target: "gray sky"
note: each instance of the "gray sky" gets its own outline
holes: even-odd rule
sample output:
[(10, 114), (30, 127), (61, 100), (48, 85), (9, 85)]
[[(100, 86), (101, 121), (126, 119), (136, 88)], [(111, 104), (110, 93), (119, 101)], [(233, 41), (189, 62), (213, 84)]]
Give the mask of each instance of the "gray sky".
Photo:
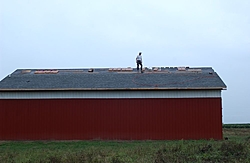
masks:
[(155, 0), (67, 0), (0, 0), (0, 80), (18, 68), (37, 68), (41, 69), (52, 68), (115, 67), (135, 67), (135, 58), (138, 52), (142, 51), (144, 66), (170, 66), (211, 67), (219, 74), (229, 89), (222, 92), (223, 104), (223, 123), (250, 123), (250, 79), (249, 75), (250, 47), (250, 0)]

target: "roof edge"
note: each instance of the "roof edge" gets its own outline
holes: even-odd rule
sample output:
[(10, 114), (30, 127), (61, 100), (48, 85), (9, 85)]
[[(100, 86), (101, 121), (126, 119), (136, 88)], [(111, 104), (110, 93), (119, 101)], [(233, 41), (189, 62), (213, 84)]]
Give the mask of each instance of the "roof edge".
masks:
[(155, 87), (153, 88), (56, 88), (38, 89), (0, 89), (0, 92), (21, 92), (26, 91), (24, 92), (33, 91), (97, 91), (95, 90), (102, 91), (113, 91), (132, 90), (130, 91), (139, 90), (225, 90), (228, 88), (224, 87), (194, 87), (182, 88), (178, 87), (164, 88)]

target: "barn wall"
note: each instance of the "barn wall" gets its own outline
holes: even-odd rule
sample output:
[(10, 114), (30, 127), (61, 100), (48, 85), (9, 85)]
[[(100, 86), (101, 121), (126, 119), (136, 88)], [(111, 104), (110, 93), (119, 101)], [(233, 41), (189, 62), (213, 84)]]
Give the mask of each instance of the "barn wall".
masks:
[(222, 109), (221, 98), (183, 98), (157, 99), (146, 99), (11, 99), (0, 99), (0, 140), (87, 140), (98, 139), (144, 140), (149, 139), (153, 140), (194, 139), (222, 139)]

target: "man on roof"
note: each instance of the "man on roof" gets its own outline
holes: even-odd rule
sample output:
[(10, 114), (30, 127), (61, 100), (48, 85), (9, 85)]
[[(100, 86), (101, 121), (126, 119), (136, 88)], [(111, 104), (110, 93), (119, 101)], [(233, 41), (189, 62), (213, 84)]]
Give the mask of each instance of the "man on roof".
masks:
[(141, 66), (141, 73), (143, 73), (142, 68), (142, 55), (141, 57), (142, 52), (139, 52), (139, 53), (136, 58), (137, 68), (138, 73), (139, 71), (139, 66)]

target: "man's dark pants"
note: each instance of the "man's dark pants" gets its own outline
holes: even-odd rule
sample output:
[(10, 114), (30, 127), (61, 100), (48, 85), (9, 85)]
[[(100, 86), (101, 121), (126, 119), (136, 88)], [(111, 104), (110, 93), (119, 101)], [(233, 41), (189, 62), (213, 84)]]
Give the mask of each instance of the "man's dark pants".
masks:
[(142, 70), (142, 63), (139, 59), (137, 62), (137, 71), (139, 71), (139, 64), (141, 67), (141, 72)]

